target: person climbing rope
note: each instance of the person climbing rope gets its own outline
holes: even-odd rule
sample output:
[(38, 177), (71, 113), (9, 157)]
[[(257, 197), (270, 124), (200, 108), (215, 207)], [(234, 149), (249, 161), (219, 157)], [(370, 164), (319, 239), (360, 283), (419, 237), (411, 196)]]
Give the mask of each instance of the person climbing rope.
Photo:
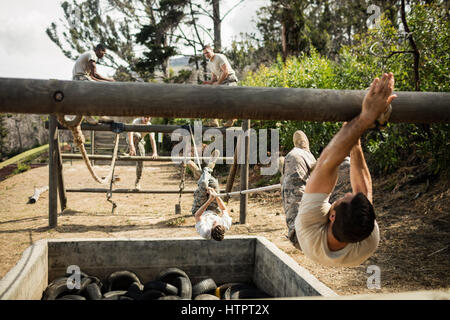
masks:
[[(211, 81), (204, 81), (203, 84), (206, 85), (216, 85), (237, 86), (238, 79), (226, 56), (219, 53), (215, 53), (210, 45), (205, 45), (203, 48), (203, 52), (204, 56), (208, 59), (208, 67), (212, 73), (212, 77)], [(206, 124), (209, 126), (219, 127), (219, 123), (218, 119), (213, 119)], [(225, 122), (224, 125), (226, 127), (231, 127), (238, 119), (230, 119)]]
[[(142, 135), (138, 132), (128, 132), (126, 137), (127, 143), (129, 147), (129, 155), (132, 156), (138, 155), (139, 156), (145, 156), (145, 135), (149, 134), (150, 141), (152, 148), (153, 152), (151, 157), (155, 160), (158, 156), (156, 142), (154, 133), (145, 133)], [(143, 165), (143, 161), (136, 161), (136, 172), (135, 189), (140, 189), (140, 182), (142, 175)], [(134, 125), (142, 124), (147, 125), (151, 125), (151, 117), (147, 116), (134, 119), (132, 123)]]
[[(389, 111), (391, 102), (397, 97), (392, 94), (394, 87), (394, 77), (392, 73), (386, 74), (380, 79), (376, 78), (372, 83), (362, 103), (361, 113), (340, 129), (322, 152), (306, 184), (304, 193), (299, 206), (299, 211), (295, 221), (295, 230), (298, 242), (305, 256), (318, 263), (329, 266), (358, 266), (366, 260), (375, 252), (380, 239), (379, 230), (372, 201), (372, 183), (370, 173), (363, 154), (360, 138), (384, 113)], [(328, 200), (336, 184), (339, 166), (350, 153), (350, 177), (352, 192), (330, 204)]]
[[(94, 49), (86, 52), (80, 55), (77, 59), (73, 68), (72, 73), (72, 80), (79, 81), (87, 81), (110, 82), (114, 82), (114, 79), (101, 76), (97, 71), (96, 64), (99, 59), (103, 58), (106, 53), (106, 47), (102, 44), (98, 44)], [(99, 122), (97, 120), (90, 116), (85, 116), (86, 121), (91, 124), (96, 124)], [(113, 122), (110, 118), (106, 116), (99, 117), (100, 122)]]

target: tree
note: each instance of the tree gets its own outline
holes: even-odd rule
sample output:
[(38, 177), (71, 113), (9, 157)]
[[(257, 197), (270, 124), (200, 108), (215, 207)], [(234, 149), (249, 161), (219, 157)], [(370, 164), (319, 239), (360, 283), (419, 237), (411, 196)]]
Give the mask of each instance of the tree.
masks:
[[(185, 15), (184, 10), (187, 4), (187, 0), (160, 0), (158, 10), (151, 10), (151, 20), (149, 24), (143, 26), (140, 31), (136, 36), (137, 43), (144, 45), (149, 50), (143, 53), (144, 57), (139, 59), (136, 65), (138, 71), (154, 73), (155, 69), (159, 67), (162, 69), (165, 78), (169, 77), (168, 68), (168, 59), (177, 54), (177, 48), (173, 45), (179, 40), (175, 36), (175, 41), (170, 41), (174, 38), (173, 34), (181, 22)], [(158, 15), (158, 19), (155, 18), (156, 12)]]
[(367, 8), (372, 4), (380, 6), (382, 12), (395, 20), (398, 10), (394, 0), (366, 0), (344, 1), (318, 0), (314, 1), (308, 0), (272, 0), (269, 5), (260, 9), (257, 26), (262, 36), (262, 44), (274, 59), (280, 52), (284, 60), (291, 55), (298, 55), (302, 52), (308, 52), (312, 46), (316, 48), (319, 52), (332, 58), (336, 56), (342, 45), (351, 45), (353, 36), (367, 31), (367, 22), (368, 17)]
[[(131, 80), (140, 78), (147, 80), (154, 77), (154, 69), (160, 69), (166, 72), (167, 68), (167, 58), (174, 54), (174, 43), (178, 39), (170, 34), (182, 18), (182, 8), (188, 1), (176, 0), (89, 0), (82, 1), (72, 0), (63, 2), (61, 6), (64, 12), (64, 20), (60, 20), (58, 24), (54, 22), (46, 29), (46, 33), (55, 44), (61, 49), (65, 56), (74, 60), (81, 53), (91, 49), (97, 43), (104, 43), (109, 50), (101, 63), (118, 70), (117, 76), (122, 79)], [(145, 38), (157, 41), (150, 45)], [(141, 44), (136, 39), (136, 34), (140, 34)]]

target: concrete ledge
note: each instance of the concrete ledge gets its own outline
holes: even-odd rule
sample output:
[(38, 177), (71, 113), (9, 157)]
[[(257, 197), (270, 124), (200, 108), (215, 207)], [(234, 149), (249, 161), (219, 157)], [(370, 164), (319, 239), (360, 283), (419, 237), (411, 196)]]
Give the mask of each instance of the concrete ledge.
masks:
[(254, 282), (264, 291), (275, 297), (288, 297), (317, 296), (334, 297), (338, 295), (332, 290), (326, 286), (311, 274), (297, 263), (288, 255), (282, 251), (271, 242), (263, 237), (257, 237), (255, 256), (255, 261)]
[(21, 258), (18, 262), (0, 281), (0, 300), (36, 300), (41, 299), (42, 293), (48, 285), (48, 251), (47, 240), (39, 240), (25, 250)]

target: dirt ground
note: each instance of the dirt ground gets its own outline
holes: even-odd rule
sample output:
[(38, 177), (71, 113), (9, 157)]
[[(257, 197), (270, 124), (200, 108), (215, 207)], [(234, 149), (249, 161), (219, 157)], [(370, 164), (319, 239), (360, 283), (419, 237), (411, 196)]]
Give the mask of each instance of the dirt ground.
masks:
[[(340, 295), (398, 292), (419, 290), (446, 289), (450, 288), (450, 242), (449, 181), (444, 179), (412, 184), (408, 182), (416, 168), (406, 168), (394, 175), (374, 179), (374, 201), (381, 233), (381, 241), (375, 254), (361, 266), (354, 268), (332, 268), (319, 265), (311, 261), (293, 247), (286, 238), (287, 230), (279, 191), (250, 195), (246, 225), (239, 225), (239, 198), (232, 199), (229, 204), (233, 225), (227, 235), (257, 235), (266, 237), (326, 285)], [(114, 194), (112, 199), (119, 205), (113, 215), (104, 194), (67, 193), (68, 208), (58, 216), (58, 226), (54, 229), (48, 229), (48, 192), (44, 193), (36, 204), (27, 204), (28, 197), (32, 195), (35, 187), (48, 185), (48, 167), (44, 166), (16, 175), (0, 182), (0, 279), (19, 260), (23, 252), (32, 242), (45, 238), (144, 238), (199, 236), (194, 229), (194, 219), (190, 212), (192, 201), (192, 194), (182, 195), (182, 215), (175, 215), (175, 205), (178, 201), (178, 195), (140, 194)], [(141, 183), (142, 189), (178, 189), (180, 174), (178, 166), (162, 162), (145, 163), (144, 176)], [(64, 180), (67, 188), (98, 187), (81, 161), (64, 162)], [(130, 188), (134, 186), (135, 166), (117, 166), (115, 174), (120, 176), (115, 188)], [(381, 289), (367, 289), (367, 280), (370, 275), (367, 271), (368, 265), (377, 265), (381, 271)], [(106, 175), (108, 166), (94, 166), (99, 175)], [(195, 189), (195, 180), (189, 178), (185, 189)], [(223, 187), (225, 182), (223, 177), (221, 181)]]

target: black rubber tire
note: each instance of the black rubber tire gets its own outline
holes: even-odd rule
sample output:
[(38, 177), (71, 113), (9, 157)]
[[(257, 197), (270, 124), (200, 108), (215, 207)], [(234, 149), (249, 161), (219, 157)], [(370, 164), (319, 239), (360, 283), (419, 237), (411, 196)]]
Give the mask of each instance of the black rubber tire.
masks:
[(102, 281), (97, 277), (93, 276), (87, 276), (91, 279), (91, 283), (93, 283), (97, 284), (100, 289), (102, 289), (103, 285)]
[(141, 295), (138, 300), (155, 300), (165, 296), (166, 295), (162, 292), (157, 290), (149, 289), (151, 290), (148, 290)]
[(202, 280), (192, 287), (192, 296), (196, 297), (197, 295), (209, 293), (214, 293), (217, 287), (216, 283), (215, 282), (212, 278), (209, 278)]
[(194, 299), (195, 300), (220, 300), (217, 296), (209, 294), (199, 294), (201, 295), (197, 295)]
[(178, 296), (182, 297), (180, 298), (183, 299), (192, 299), (192, 285), (189, 279), (185, 277), (178, 277), (175, 279), (175, 283), (178, 289)]
[(175, 283), (176, 278), (180, 277), (184, 277), (188, 279), (190, 282), (189, 276), (182, 270), (178, 268), (172, 267), (161, 271), (158, 277), (158, 280), (171, 284), (176, 286), (176, 281)]
[(143, 290), (144, 292), (148, 290), (158, 290), (166, 294), (167, 295), (178, 295), (178, 288), (173, 285), (170, 284), (159, 280), (153, 280), (155, 281), (150, 281), (144, 284), (144, 288)]
[(98, 300), (102, 299), (102, 294), (100, 288), (97, 283), (90, 283), (86, 288), (84, 291), (84, 296), (89, 300)]
[(109, 275), (106, 281), (107, 285), (106, 287), (106, 291), (128, 290), (128, 289), (133, 282), (136, 282), (141, 283), (141, 282), (137, 275), (130, 271), (125, 270), (121, 271), (118, 271), (113, 273)]
[(80, 288), (74, 293), (77, 295), (83, 295), (84, 292), (88, 285), (92, 283), (92, 279), (89, 277), (85, 277), (81, 279)]
[(143, 285), (137, 282), (133, 282), (128, 289), (128, 290), (125, 296), (129, 297), (137, 301), (142, 294), (144, 292), (142, 291), (143, 287)]
[(42, 300), (54, 300), (56, 299), (63, 294), (68, 293), (66, 294), (73, 293), (77, 290), (72, 290), (67, 287), (67, 277), (61, 277), (63, 278), (58, 278), (51, 282), (47, 288), (45, 290), (43, 294)]
[(231, 296), (235, 293), (234, 292), (245, 289), (256, 289), (255, 287), (245, 283), (231, 283), (225, 291), (223, 295), (223, 299), (226, 300), (231, 300)]
[[(215, 295), (217, 296), (221, 299), (225, 299), (225, 293), (227, 290), (228, 289), (233, 286), (242, 286), (245, 284), (243, 283), (233, 282), (231, 283), (225, 283), (221, 285), (216, 288)], [(231, 296), (231, 294), (230, 293), (229, 296), (229, 300)]]
[(271, 296), (264, 292), (258, 289), (254, 289), (248, 288), (249, 289), (245, 289), (237, 290), (231, 294), (231, 300), (242, 299), (250, 299), (267, 298), (271, 298)]
[(167, 295), (169, 296), (164, 296), (157, 299), (158, 300), (181, 300), (181, 297), (180, 297), (176, 295)]
[[(84, 272), (80, 270), (80, 273), (81, 279), (89, 277), (89, 275)], [(72, 273), (67, 273), (66, 271), (65, 276), (66, 278), (67, 276), (67, 278), (73, 275)]]
[(86, 298), (80, 295), (65, 295), (61, 297), (56, 299), (57, 300), (86, 300)]
[[(103, 297), (107, 299), (117, 297), (117, 298), (126, 294), (128, 292), (124, 290), (116, 290), (114, 291), (110, 291), (103, 294)], [(110, 299), (113, 300), (115, 299)]]

